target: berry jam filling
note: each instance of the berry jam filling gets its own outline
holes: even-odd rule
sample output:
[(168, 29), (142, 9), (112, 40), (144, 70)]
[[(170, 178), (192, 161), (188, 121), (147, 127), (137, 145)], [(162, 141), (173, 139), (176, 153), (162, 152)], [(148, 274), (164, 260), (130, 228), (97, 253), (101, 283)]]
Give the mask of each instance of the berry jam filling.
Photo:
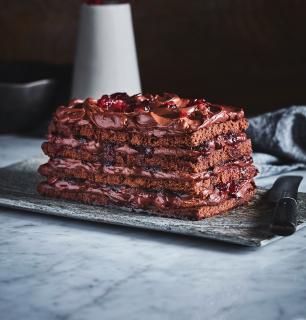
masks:
[(156, 166), (145, 166), (144, 165), (143, 170), (154, 173), (158, 172), (160, 169), (161, 171), (160, 167)]
[(218, 150), (222, 149), (224, 145), (233, 145), (237, 143), (245, 141), (247, 138), (245, 132), (237, 134), (232, 133), (226, 134), (219, 136), (213, 140), (207, 141), (196, 147), (190, 149), (204, 152), (208, 152), (208, 151), (213, 148), (217, 150)]
[(103, 149), (103, 162), (105, 165), (110, 166), (114, 165), (116, 162), (116, 157), (115, 146), (116, 144), (112, 142), (111, 142), (104, 144)]
[(216, 189), (218, 189), (221, 194), (225, 194), (231, 196), (231, 197), (235, 197), (238, 191), (241, 187), (241, 181), (232, 181), (226, 184), (222, 183), (216, 185)]
[(82, 144), (88, 143), (88, 142), (92, 141), (91, 139), (85, 136), (77, 135), (75, 135), (75, 139)]

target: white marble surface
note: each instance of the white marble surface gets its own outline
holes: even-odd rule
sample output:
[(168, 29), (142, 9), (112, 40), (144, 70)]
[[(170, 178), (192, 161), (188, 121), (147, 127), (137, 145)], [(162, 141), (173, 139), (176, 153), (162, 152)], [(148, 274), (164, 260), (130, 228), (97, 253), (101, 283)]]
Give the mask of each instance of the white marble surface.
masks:
[[(68, 220), (1, 208), (0, 213), (0, 320), (31, 319), (140, 319), (270, 319), (306, 319), (306, 229), (300, 231), (292, 236), (259, 249), (252, 249), (203, 240), (132, 229)], [(40, 141), (7, 137), (1, 136), (0, 141), (0, 166), (38, 154)], [(273, 179), (265, 179), (258, 184), (270, 184)], [(302, 188), (306, 191), (305, 181)]]

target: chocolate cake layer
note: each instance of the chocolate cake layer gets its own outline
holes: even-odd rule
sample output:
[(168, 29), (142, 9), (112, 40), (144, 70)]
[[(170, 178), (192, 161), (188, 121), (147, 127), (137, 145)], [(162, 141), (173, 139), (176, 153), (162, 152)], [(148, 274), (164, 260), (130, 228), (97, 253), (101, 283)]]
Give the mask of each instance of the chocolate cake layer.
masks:
[[(116, 187), (97, 184), (86, 181), (70, 180), (63, 180), (55, 178), (39, 184), (38, 189), (39, 193), (48, 196), (84, 202), (89, 201), (94, 204), (122, 206), (137, 209), (142, 209), (160, 213), (164, 213), (168, 216), (188, 216), (197, 219), (212, 212), (215, 214), (249, 200), (255, 189), (253, 181), (242, 181), (223, 184), (198, 197), (192, 196), (193, 195), (168, 193), (164, 191), (154, 192), (148, 190), (128, 187)], [(211, 210), (208, 208), (216, 208)]]
[(216, 150), (222, 149), (225, 145), (234, 145), (240, 142), (246, 141), (247, 137), (245, 131), (237, 134), (227, 134), (218, 136), (211, 140), (209, 140), (196, 147), (180, 148), (182, 147), (153, 147), (134, 145), (125, 143), (99, 142), (82, 138), (66, 137), (55, 136), (50, 134), (48, 137), (48, 142), (55, 145), (60, 150), (66, 147), (76, 149), (80, 152), (89, 152), (94, 155), (113, 154), (118, 153), (123, 154), (127, 154), (153, 156), (161, 156), (165, 155), (174, 156), (178, 158), (187, 157), (193, 157), (204, 156), (209, 154)]
[(102, 196), (106, 196), (111, 202), (120, 203), (129, 203), (130, 207), (141, 208), (153, 208), (151, 207), (165, 208), (169, 207), (176, 208), (185, 208), (199, 206), (213, 206), (219, 204), (229, 197), (238, 197), (242, 196), (243, 192), (251, 187), (250, 181), (246, 180), (236, 181), (232, 181), (226, 184), (220, 184), (212, 188), (203, 189), (201, 194), (197, 195), (182, 193), (177, 193), (164, 190), (154, 191), (155, 190), (128, 187), (124, 186), (113, 186), (101, 184), (81, 179), (63, 179), (56, 177), (48, 179), (47, 184), (60, 191), (70, 191), (82, 193), (85, 192), (89, 192), (96, 193)]
[(67, 146), (60, 146), (47, 142), (43, 143), (42, 148), (45, 154), (52, 158), (56, 158), (60, 157), (86, 161), (95, 162), (100, 162), (109, 165), (125, 166), (130, 167), (136, 166), (143, 167), (147, 166), (154, 167), (161, 169), (164, 171), (181, 171), (199, 173), (209, 168), (224, 162), (235, 159), (238, 159), (245, 156), (250, 157), (252, 152), (251, 140), (247, 140), (233, 145), (229, 145), (208, 155), (195, 157), (191, 156), (187, 156), (183, 158), (178, 158), (171, 155), (166, 155), (152, 156), (144, 154), (140, 154), (105, 153), (101, 155), (95, 155), (91, 152), (87, 151), (80, 151), (74, 148)]
[(77, 124), (73, 124), (69, 125), (60, 123), (55, 120), (50, 124), (49, 129), (50, 134), (60, 135), (64, 137), (71, 137), (71, 136), (88, 138), (97, 141), (106, 141), (120, 143), (127, 143), (135, 145), (171, 147), (175, 146), (184, 147), (198, 146), (205, 142), (214, 138), (219, 135), (240, 133), (244, 131), (248, 128), (248, 121), (244, 118), (236, 120), (231, 120), (221, 123), (217, 123), (209, 127), (203, 128), (189, 134), (173, 135), (166, 135), (161, 137), (151, 136), (141, 132), (130, 132), (100, 129), (95, 127), (89, 123)]
[(54, 159), (39, 167), (39, 173), (44, 176), (49, 177), (59, 177), (64, 178), (69, 177), (78, 178), (105, 184), (114, 185), (124, 185), (134, 187), (138, 187), (150, 189), (163, 189), (175, 191), (183, 191), (197, 194), (201, 193), (203, 189), (222, 183), (227, 183), (232, 180), (251, 179), (256, 175), (257, 170), (252, 164), (252, 159), (242, 159), (226, 163), (220, 166), (214, 167), (202, 173), (170, 172), (165, 172), (150, 168), (145, 169), (140, 167), (131, 168), (111, 166), (104, 166), (100, 163), (93, 163), (70, 159)]
[(220, 204), (226, 199), (230, 197), (241, 197), (245, 190), (251, 189), (251, 182), (247, 180), (233, 181), (226, 184), (219, 184), (211, 188), (203, 189), (200, 195), (196, 195), (185, 193), (180, 193), (163, 190), (154, 191), (154, 190), (121, 186), (105, 185), (86, 180), (69, 178), (67, 179), (63, 179), (56, 177), (48, 179), (46, 183), (51, 186), (60, 191), (69, 191), (82, 193), (85, 192), (93, 192), (106, 197), (113, 203), (117, 203), (121, 204), (126, 203), (131, 207), (140, 208), (152, 208), (156, 207), (161, 208), (165, 208), (169, 207), (176, 208), (184, 208), (200, 206), (212, 206)]

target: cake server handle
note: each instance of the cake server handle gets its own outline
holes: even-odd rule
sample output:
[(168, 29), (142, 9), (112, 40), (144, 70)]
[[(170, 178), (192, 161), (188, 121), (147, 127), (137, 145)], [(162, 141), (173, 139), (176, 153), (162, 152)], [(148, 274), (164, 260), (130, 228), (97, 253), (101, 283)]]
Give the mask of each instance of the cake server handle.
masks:
[(297, 202), (294, 198), (288, 197), (284, 197), (279, 200), (274, 210), (272, 223), (270, 227), (272, 232), (277, 235), (286, 236), (293, 234), (296, 230), (297, 220), (298, 213)]

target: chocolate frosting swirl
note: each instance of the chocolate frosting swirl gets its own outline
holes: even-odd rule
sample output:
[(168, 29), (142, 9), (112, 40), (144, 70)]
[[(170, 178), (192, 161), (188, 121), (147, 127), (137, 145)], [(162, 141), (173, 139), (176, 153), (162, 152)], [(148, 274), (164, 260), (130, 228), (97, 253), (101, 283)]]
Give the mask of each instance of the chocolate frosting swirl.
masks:
[(63, 125), (67, 124), (86, 125), (90, 124), (101, 129), (122, 130), (134, 132), (145, 131), (156, 136), (162, 136), (166, 134), (178, 134), (189, 133), (216, 123), (220, 123), (230, 120), (237, 120), (244, 117), (243, 109), (212, 104), (207, 102), (203, 99), (185, 99), (173, 94), (165, 93), (161, 95), (139, 95), (129, 96), (124, 93), (117, 93), (112, 95), (104, 95), (98, 100), (89, 98), (84, 101), (80, 100), (71, 101), (67, 107), (62, 106), (58, 108), (55, 114), (55, 120)]

